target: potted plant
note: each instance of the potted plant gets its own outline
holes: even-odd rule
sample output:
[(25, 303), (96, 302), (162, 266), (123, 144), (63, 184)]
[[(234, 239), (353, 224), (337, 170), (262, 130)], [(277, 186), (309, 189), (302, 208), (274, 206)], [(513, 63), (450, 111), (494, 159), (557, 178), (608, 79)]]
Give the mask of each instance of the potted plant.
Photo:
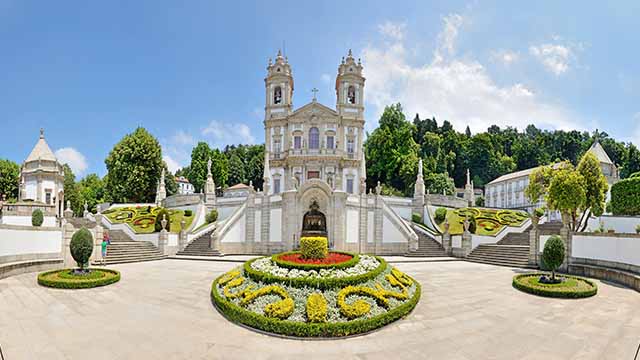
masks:
[(636, 234), (640, 234), (640, 224), (638, 224), (635, 228)]

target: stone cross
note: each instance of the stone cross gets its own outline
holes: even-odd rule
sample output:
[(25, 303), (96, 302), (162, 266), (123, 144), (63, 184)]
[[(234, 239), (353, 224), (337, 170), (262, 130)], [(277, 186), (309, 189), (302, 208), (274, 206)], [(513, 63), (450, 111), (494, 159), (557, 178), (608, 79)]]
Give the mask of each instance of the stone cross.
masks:
[(319, 91), (318, 89), (314, 87), (311, 91), (313, 92), (313, 101), (317, 101), (317, 100), (316, 96), (318, 91)]

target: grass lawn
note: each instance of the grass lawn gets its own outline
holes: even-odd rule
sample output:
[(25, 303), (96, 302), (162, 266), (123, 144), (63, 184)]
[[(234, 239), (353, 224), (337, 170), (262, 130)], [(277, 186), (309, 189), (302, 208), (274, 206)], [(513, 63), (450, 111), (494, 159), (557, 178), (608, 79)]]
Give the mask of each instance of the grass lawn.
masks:
[[(116, 224), (124, 223), (129, 225), (135, 233), (142, 234), (151, 233), (155, 232), (155, 219), (157, 214), (161, 208), (151, 206), (140, 206), (138, 207), (126, 207), (107, 210), (103, 214), (109, 219), (111, 223)], [(185, 216), (185, 211), (173, 209), (169, 211), (170, 217), (170, 232), (177, 233), (181, 230), (180, 223), (184, 217), (185, 223), (185, 228), (189, 228), (195, 217), (193, 213), (189, 216)]]
[[(498, 234), (505, 226), (518, 227), (522, 225), (530, 216), (524, 211), (512, 210), (501, 210), (482, 208), (462, 208), (460, 209), (447, 209), (447, 213), (446, 217), (450, 226), (448, 231), (453, 235), (458, 235), (463, 233), (463, 225), (464, 221), (467, 216), (475, 216), (477, 226), (476, 235), (494, 236)], [(444, 232), (444, 222), (438, 225), (441, 232)]]

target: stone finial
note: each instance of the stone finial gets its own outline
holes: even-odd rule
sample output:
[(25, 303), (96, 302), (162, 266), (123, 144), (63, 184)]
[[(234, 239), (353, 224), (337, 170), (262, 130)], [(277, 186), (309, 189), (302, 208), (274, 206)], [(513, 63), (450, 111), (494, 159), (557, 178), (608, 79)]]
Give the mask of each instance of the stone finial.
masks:
[(42, 128), (40, 128), (40, 139), (44, 139), (44, 129)]
[(445, 218), (443, 226), (446, 234), (447, 232), (448, 234), (450, 227), (450, 225), (447, 218), (445, 216)]
[(162, 231), (166, 231), (167, 220), (166, 219), (166, 214), (163, 214), (163, 217), (161, 221)]
[(469, 230), (470, 223), (469, 218), (470, 217), (466, 216), (464, 221), (463, 224), (463, 225), (465, 232), (468, 232)]
[(381, 183), (379, 180), (377, 183), (376, 189), (376, 193), (377, 195), (381, 195), (382, 185), (381, 187)]
[(67, 200), (66, 205), (66, 210), (71, 210), (70, 207), (71, 209), (71, 204), (70, 200)]
[(349, 49), (348, 52), (348, 57), (352, 57), (352, 49)]

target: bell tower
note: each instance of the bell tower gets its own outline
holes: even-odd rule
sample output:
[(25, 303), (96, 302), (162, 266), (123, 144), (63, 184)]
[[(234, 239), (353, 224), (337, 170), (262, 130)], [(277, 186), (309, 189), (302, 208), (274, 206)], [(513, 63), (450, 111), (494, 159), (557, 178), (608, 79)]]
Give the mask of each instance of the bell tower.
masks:
[(266, 94), (265, 111), (265, 121), (273, 119), (286, 117), (292, 112), (293, 80), (291, 68), (286, 57), (283, 57), (282, 52), (279, 50), (274, 63), (270, 58), (267, 69), (268, 73), (265, 79), (265, 90)]
[(336, 87), (337, 102), (336, 106), (338, 113), (344, 117), (363, 118), (364, 106), (364, 98), (363, 96), (365, 79), (362, 74), (362, 65), (360, 59), (356, 62), (352, 55), (352, 51), (349, 50), (347, 57), (343, 57), (338, 69), (338, 74), (336, 80)]

